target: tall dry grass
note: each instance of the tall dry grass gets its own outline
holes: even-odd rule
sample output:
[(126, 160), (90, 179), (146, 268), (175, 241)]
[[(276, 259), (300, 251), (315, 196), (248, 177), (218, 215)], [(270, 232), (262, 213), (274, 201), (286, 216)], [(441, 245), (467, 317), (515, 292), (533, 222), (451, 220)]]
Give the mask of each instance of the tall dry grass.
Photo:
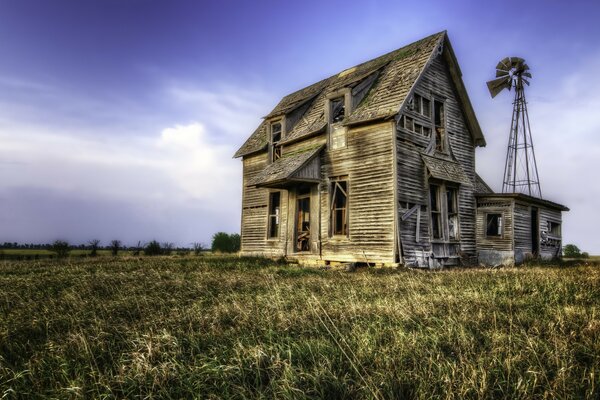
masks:
[(375, 270), (347, 273), (289, 266), (259, 259), (215, 258), (160, 258), (150, 259), (127, 258), (28, 262), (4, 262), (0, 264), (0, 396), (7, 398), (315, 398), (598, 398), (600, 394), (600, 267), (529, 267), (494, 270), (454, 270), (438, 272)]

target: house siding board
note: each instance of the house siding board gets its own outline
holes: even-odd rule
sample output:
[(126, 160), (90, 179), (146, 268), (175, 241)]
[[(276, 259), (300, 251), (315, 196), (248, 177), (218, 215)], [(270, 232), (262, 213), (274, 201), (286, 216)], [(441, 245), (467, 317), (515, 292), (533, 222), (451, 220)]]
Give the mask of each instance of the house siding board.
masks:
[(531, 207), (527, 204), (515, 203), (514, 208), (514, 241), (515, 251), (522, 252), (523, 255), (532, 254), (531, 215)]
[[(325, 153), (321, 168), (324, 181), (320, 186), (321, 192), (321, 220), (322, 254), (323, 258), (335, 261), (347, 261), (393, 263), (394, 258), (393, 168), (392, 122), (349, 129), (347, 135), (347, 147)], [(328, 177), (348, 176), (349, 194), (348, 202), (349, 222), (349, 238), (329, 238), (330, 198)]]

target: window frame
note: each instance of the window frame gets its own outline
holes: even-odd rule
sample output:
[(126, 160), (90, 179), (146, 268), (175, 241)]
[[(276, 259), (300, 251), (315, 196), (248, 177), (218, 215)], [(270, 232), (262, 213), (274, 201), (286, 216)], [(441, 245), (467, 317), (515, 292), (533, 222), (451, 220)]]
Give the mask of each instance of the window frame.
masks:
[[(268, 155), (270, 164), (276, 161), (281, 158), (282, 154), (282, 146), (278, 144), (282, 139), (284, 134), (284, 118), (281, 118), (270, 121), (268, 127), (269, 148)], [(278, 141), (274, 140), (274, 135), (273, 126), (278, 125), (280, 126)]]
[[(549, 237), (556, 238), (561, 238), (562, 236), (562, 223), (558, 221), (549, 219), (548, 221), (547, 219), (547, 233)], [(552, 230), (553, 225), (557, 226), (558, 228), (558, 233), (553, 233)]]
[[(325, 110), (325, 120), (327, 123), (327, 147), (329, 151), (334, 151), (347, 148), (348, 145), (347, 128), (342, 124), (345, 119), (352, 111), (351, 107), (352, 103), (352, 96), (350, 88), (344, 88), (328, 95)], [(333, 123), (332, 108), (332, 102), (342, 98), (344, 110), (344, 119)], [(334, 132), (341, 137), (343, 137), (343, 144), (333, 148), (333, 138)]]
[[(456, 242), (460, 241), (461, 234), (460, 215), (460, 185), (456, 183), (437, 180), (433, 180), (429, 182), (428, 201), (430, 238), (432, 242)], [(454, 213), (449, 211), (449, 201), (448, 193), (453, 192), (453, 199), (455, 207)], [(454, 216), (454, 237), (450, 237), (450, 219)], [(437, 204), (437, 209), (433, 210), (433, 204), (432, 187), (436, 187), (435, 200)], [(434, 227), (434, 219), (437, 223), (440, 237), (436, 237)]]
[[(504, 214), (502, 211), (486, 211), (484, 219), (484, 227), (485, 235), (486, 239), (500, 239), (504, 238), (505, 231), (505, 227)], [(498, 234), (489, 234), (489, 227), (488, 229), (489, 221), (489, 216), (499, 216), (498, 228), (499, 232)]]
[[(446, 100), (435, 96), (432, 100), (432, 122), (433, 128), (432, 132), (434, 136), (435, 142), (435, 151), (445, 154), (449, 154), (448, 132), (447, 129), (447, 119)], [(440, 120), (438, 125), (436, 114), (436, 103), (441, 105)]]
[[(269, 194), (267, 213), (267, 240), (275, 241), (280, 240), (281, 228), (281, 200), (282, 198), (281, 191), (270, 191)], [(272, 235), (272, 218), (275, 218), (277, 227), (276, 235)], [(273, 198), (276, 194), (278, 197), (278, 205), (276, 209), (277, 210), (273, 210)], [(272, 212), (275, 211), (275, 213)]]
[[(345, 239), (349, 238), (349, 205), (350, 183), (347, 175), (342, 176), (329, 177), (329, 223), (328, 225), (329, 237), (333, 239)], [(335, 233), (336, 223), (335, 225), (336, 217), (336, 210), (342, 210), (342, 208), (338, 209), (334, 208), (335, 200), (334, 196), (338, 193), (338, 185), (340, 189), (345, 197), (345, 207), (343, 208), (344, 218), (343, 226), (346, 232), (340, 233)], [(345, 183), (345, 192), (344, 194), (340, 183)]]

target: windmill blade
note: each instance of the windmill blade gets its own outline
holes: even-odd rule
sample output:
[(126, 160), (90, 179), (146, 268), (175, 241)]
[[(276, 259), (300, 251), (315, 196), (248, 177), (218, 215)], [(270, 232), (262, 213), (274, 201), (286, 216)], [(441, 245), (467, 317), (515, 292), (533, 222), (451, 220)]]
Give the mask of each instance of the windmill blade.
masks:
[(525, 59), (518, 57), (510, 57), (511, 62), (511, 66), (515, 67), (515, 66), (524, 64)]
[(529, 81), (524, 78), (521, 78), (523, 82), (524, 82), (529, 86), (530, 85)]
[(531, 73), (527, 72), (524, 72), (522, 75), (529, 78), (533, 78), (532, 77)]
[(507, 76), (509, 75), (509, 71), (500, 70), (496, 70), (496, 77), (502, 77)]
[(500, 70), (504, 70), (508, 71), (510, 69), (511, 65), (510, 58), (508, 57), (506, 57), (497, 64), (496, 69)]
[(503, 89), (508, 88), (510, 91), (511, 83), (511, 79), (506, 77), (501, 77), (487, 82), (488, 89), (492, 98), (496, 97)]
[(525, 63), (523, 66), (523, 70), (525, 71), (529, 70), (529, 66)]

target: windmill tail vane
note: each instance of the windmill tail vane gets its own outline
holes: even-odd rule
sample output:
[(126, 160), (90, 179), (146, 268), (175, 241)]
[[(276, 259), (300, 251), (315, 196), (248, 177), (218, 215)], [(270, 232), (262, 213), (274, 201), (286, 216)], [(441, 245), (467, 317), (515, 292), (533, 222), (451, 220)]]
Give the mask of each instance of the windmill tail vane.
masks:
[(522, 193), (535, 197), (542, 198), (540, 185), (527, 108), (527, 102), (525, 96), (525, 85), (529, 86), (532, 75), (529, 71), (529, 67), (523, 58), (517, 57), (506, 57), (496, 65), (496, 78), (487, 82), (488, 89), (492, 98), (496, 97), (501, 91), (514, 89), (513, 110), (506, 157), (502, 193)]

